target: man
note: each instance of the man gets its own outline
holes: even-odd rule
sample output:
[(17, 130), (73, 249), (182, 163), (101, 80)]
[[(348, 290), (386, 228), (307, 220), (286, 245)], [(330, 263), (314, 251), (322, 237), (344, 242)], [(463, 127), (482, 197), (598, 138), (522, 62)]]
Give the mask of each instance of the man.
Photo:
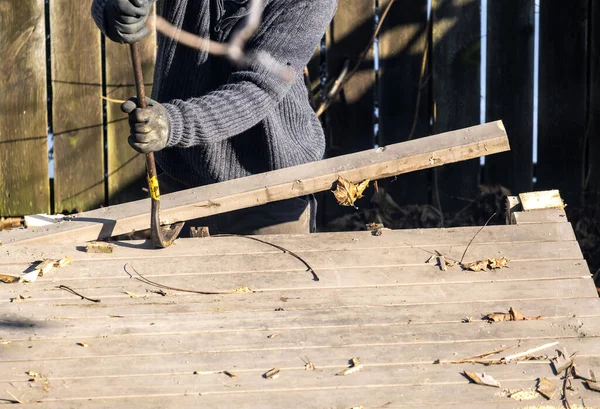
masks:
[[(129, 115), (130, 131), (129, 143), (136, 150), (143, 153), (155, 151), (158, 164), (165, 173), (159, 178), (162, 191), (186, 189), (323, 159), (325, 140), (322, 128), (310, 105), (303, 77), (303, 68), (309, 61), (335, 12), (338, 0), (266, 0), (260, 27), (244, 48), (248, 53), (267, 53), (277, 62), (294, 70), (294, 80), (290, 81), (273, 73), (257, 62), (251, 62), (246, 66), (236, 67), (223, 58), (178, 44), (175, 40), (159, 35), (153, 90), (147, 109), (138, 109), (133, 98), (123, 104), (122, 110)], [(312, 196), (282, 201), (213, 217), (195, 223), (208, 225), (213, 233), (261, 234), (266, 233), (301, 233), (314, 231), (316, 204)], [(157, 13), (175, 26), (204, 38), (225, 42), (243, 25), (252, 2), (248, 0), (157, 0)], [(111, 40), (122, 43), (135, 43), (149, 33), (145, 24), (152, 5), (150, 0), (93, 0), (92, 15), (97, 25)]]

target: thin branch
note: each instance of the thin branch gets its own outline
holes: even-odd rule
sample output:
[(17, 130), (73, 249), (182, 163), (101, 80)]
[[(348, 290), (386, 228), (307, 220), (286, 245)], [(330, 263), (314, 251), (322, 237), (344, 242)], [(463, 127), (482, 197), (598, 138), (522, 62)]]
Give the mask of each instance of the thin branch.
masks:
[(56, 288), (61, 289), (73, 294), (74, 295), (81, 297), (81, 299), (84, 299), (95, 303), (99, 303), (102, 301), (99, 299), (95, 299), (89, 298), (68, 287), (64, 285), (61, 285)]
[(220, 234), (212, 237), (240, 237), (256, 241), (265, 244), (269, 245), (282, 251), (294, 257), (304, 264), (307, 268), (306, 272), (307, 271), (311, 273), (314, 281), (320, 281), (319, 277), (311, 266), (301, 257), (295, 253), (283, 247), (252, 236), (239, 235), (235, 234)]
[(317, 117), (320, 117), (325, 111), (328, 107), (331, 100), (332, 101), (339, 92), (341, 87), (345, 80), (349, 70), (350, 62), (348, 59), (346, 59), (343, 66), (342, 70), (339, 75), (334, 82), (326, 97), (324, 102), (320, 106), (316, 113)]
[(465, 256), (470, 246), (479, 233), (485, 228), (492, 219), (492, 218), (496, 216), (497, 213), (494, 213), (486, 222), (477, 232), (469, 242), (465, 249), (460, 261), (459, 264), (462, 264)]
[[(160, 288), (165, 289), (169, 289), (175, 291), (205, 295), (227, 295), (236, 293), (236, 290), (230, 291), (212, 291), (192, 290), (174, 287), (155, 282), (145, 277), (137, 271), (133, 265), (130, 265), (132, 269), (138, 276), (136, 279), (144, 283)], [(247, 293), (248, 292), (256, 292), (256, 291), (248, 289)], [(124, 268), (126, 269), (127, 263)]]
[(108, 97), (102, 96), (100, 96), (100, 98), (108, 102), (122, 104), (125, 102), (124, 100), (114, 99)]

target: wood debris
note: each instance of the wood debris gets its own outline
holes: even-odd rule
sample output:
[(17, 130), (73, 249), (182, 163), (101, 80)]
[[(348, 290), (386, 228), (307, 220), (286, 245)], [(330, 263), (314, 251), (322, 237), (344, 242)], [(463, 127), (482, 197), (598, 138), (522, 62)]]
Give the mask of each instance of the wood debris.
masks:
[(77, 345), (82, 346), (80, 347), (88, 348), (90, 345), (85, 342), (77, 342)]
[(436, 260), (437, 256), (436, 258), (436, 255), (431, 255), (426, 262), (426, 263), (430, 263)]
[(165, 291), (161, 289), (155, 290), (151, 289), (147, 289), (146, 292), (148, 292), (156, 294), (163, 296), (173, 296), (173, 294), (171, 293), (165, 292)]
[(508, 258), (504, 257), (500, 258), (490, 258), (473, 262), (467, 263), (461, 263), (461, 267), (465, 270), (469, 270), (471, 271), (478, 272), (503, 268), (508, 268)]
[(580, 366), (574, 365), (573, 366), (573, 373), (574, 377), (588, 381), (595, 382), (597, 381), (596, 378), (594, 371), (588, 368), (581, 368)]
[(347, 180), (340, 176), (339, 175), (336, 184), (335, 189), (333, 192), (336, 199), (339, 204), (343, 206), (350, 206), (354, 207), (355, 201), (363, 197), (362, 195), (364, 191), (368, 186), (370, 182), (369, 178), (357, 184), (355, 184)]
[(432, 363), (437, 364), (452, 364), (473, 363), (481, 363), (486, 364), (488, 361), (482, 359), (505, 351), (513, 347), (504, 347), (499, 349), (498, 349), (473, 356), (456, 360), (450, 361), (445, 361), (437, 360)]
[(0, 274), (0, 282), (6, 283), (8, 284), (12, 283), (16, 283), (19, 281), (19, 277), (17, 276), (8, 275), (4, 274)]
[(588, 387), (592, 390), (598, 392), (600, 392), (600, 383), (598, 382), (594, 382), (587, 380), (589, 381), (586, 381)]
[(250, 288), (246, 286), (245, 286), (232, 290), (228, 291), (227, 294), (231, 294), (248, 293), (253, 293), (254, 291)]
[(542, 316), (533, 317), (529, 317), (525, 316), (518, 311), (511, 306), (508, 313), (490, 313), (481, 318), (490, 322), (515, 321), (534, 320), (538, 320), (542, 319)]
[(31, 370), (30, 370), (26, 372), (27, 375), (33, 378), (40, 377), (40, 374), (38, 372)]
[(72, 263), (74, 261), (69, 257), (65, 257), (59, 260), (58, 260), (54, 263), (54, 267), (59, 268), (61, 268), (67, 265)]
[(109, 254), (113, 253), (114, 245), (113, 243), (104, 242), (100, 241), (96, 241), (92, 242), (86, 243), (85, 252), (90, 253), (104, 253)]
[(7, 341), (0, 341), (0, 345), (7, 345), (13, 342), (11, 341), (5, 340)]
[(481, 385), (500, 388), (501, 387), (500, 383), (491, 376), (484, 373), (478, 373), (470, 372), (465, 370), (464, 373), (467, 377), (475, 383)]
[(31, 296), (23, 297), (25, 296), (19, 295), (18, 296), (10, 299), (10, 302), (15, 303), (22, 302), (29, 298), (31, 298)]
[(190, 227), (190, 237), (193, 238), (203, 238), (210, 237), (209, 227), (205, 226), (201, 227)]
[(506, 363), (513, 360), (522, 358), (530, 355), (536, 352), (555, 346), (559, 344), (559, 342), (554, 342), (546, 344), (545, 344), (541, 346), (530, 349), (516, 354), (511, 355), (501, 358), (500, 363)]
[(233, 373), (229, 371), (225, 371), (227, 370), (221, 372), (230, 378), (236, 378), (236, 375)]
[(36, 281), (40, 274), (40, 271), (36, 270), (35, 270), (20, 276), (18, 282), (21, 283), (31, 283)]
[(554, 397), (558, 389), (557, 388), (549, 379), (545, 378), (541, 378), (539, 379), (538, 380), (538, 384), (536, 389), (538, 393), (539, 393), (547, 399), (550, 400)]
[(363, 364), (360, 363), (360, 359), (356, 357), (357, 358), (352, 358), (350, 361), (350, 367), (336, 374), (336, 376), (345, 376), (358, 372), (363, 369)]
[(140, 296), (132, 292), (128, 291), (124, 291), (125, 295), (126, 294), (131, 298), (139, 298)]
[(568, 368), (572, 366), (573, 362), (573, 357), (569, 357), (565, 349), (563, 350), (558, 350), (557, 356), (551, 358), (551, 362), (556, 375), (561, 373)]
[(301, 358), (303, 362), (305, 365), (305, 370), (309, 371), (313, 371), (316, 369), (314, 364), (312, 363), (308, 357), (303, 357), (305, 358)]
[(267, 379), (275, 379), (279, 377), (280, 373), (280, 369), (278, 368), (274, 368), (270, 370), (263, 374), (263, 377)]
[(269, 339), (271, 339), (276, 338), (280, 336), (280, 334), (276, 333), (272, 334), (271, 334), (266, 337)]

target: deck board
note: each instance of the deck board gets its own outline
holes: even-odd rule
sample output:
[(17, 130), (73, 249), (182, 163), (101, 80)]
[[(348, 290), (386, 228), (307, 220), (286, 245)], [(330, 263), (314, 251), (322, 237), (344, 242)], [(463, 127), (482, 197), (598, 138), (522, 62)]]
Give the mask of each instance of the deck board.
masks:
[[(559, 400), (547, 402), (542, 397), (520, 402), (506, 396), (505, 389), (533, 389), (539, 376), (561, 383), (546, 360), (487, 366), (473, 364), (435, 365), (434, 360), (451, 360), (510, 346), (499, 357), (556, 341), (570, 352), (578, 351), (577, 364), (600, 370), (600, 300), (569, 223), (542, 222), (485, 228), (470, 245), (464, 261), (495, 257), (509, 257), (509, 268), (483, 272), (464, 271), (457, 265), (445, 271), (426, 260), (436, 251), (459, 261), (478, 228), (387, 231), (377, 237), (368, 232), (327, 233), (304, 236), (266, 236), (261, 238), (295, 252), (312, 266), (321, 280), (315, 282), (299, 260), (268, 245), (236, 236), (178, 240), (175, 246), (159, 251), (148, 249), (144, 241), (117, 242), (113, 254), (89, 254), (77, 249), (85, 243), (0, 246), (0, 268), (4, 274), (22, 274), (37, 260), (70, 256), (74, 264), (53, 271), (31, 284), (0, 284), (0, 406), (13, 400), (6, 390), (23, 402), (23, 408), (173, 407), (274, 408), (435, 408), (493, 408), (562, 407)], [(153, 286), (136, 279), (132, 266), (145, 277), (171, 287), (222, 292), (248, 285), (254, 293), (204, 295), (165, 289), (169, 296), (157, 295)], [(600, 407), (600, 394), (587, 390), (581, 381), (574, 381), (569, 396), (572, 407)], [(540, 320), (488, 323), (481, 319), (486, 313), (507, 311), (512, 306), (528, 316), (543, 316)], [(502, 390), (474, 385), (460, 374), (464, 369), (487, 373), (502, 383)], [(348, 376), (336, 376), (352, 357), (360, 357), (364, 370)], [(56, 287), (64, 285), (86, 296), (102, 300), (94, 304)], [(282, 368), (279, 379), (264, 379), (261, 375), (273, 367)], [(302, 360), (308, 356), (318, 370), (306, 372)], [(41, 376), (31, 383), (28, 371), (38, 372)], [(18, 295), (29, 297), (20, 303), (9, 302)], [(237, 374), (233, 379), (223, 374), (224, 369)], [(554, 355), (553, 347), (538, 354)]]

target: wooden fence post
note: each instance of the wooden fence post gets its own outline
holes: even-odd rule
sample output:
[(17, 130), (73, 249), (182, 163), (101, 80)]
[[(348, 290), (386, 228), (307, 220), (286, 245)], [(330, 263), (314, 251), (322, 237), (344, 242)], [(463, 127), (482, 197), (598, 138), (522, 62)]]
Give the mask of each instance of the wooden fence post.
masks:
[(0, 152), (0, 216), (15, 216), (50, 211), (49, 188), (47, 130), (47, 101), (45, 27), (45, 15), (44, 0), (29, 0), (27, 1), (4, 1), (0, 3), (0, 55), (2, 59), (0, 67)]
[[(480, 0), (433, 0), (433, 70), (434, 134), (475, 125), (480, 122)], [(478, 159), (444, 166), (434, 171), (437, 180), (434, 184), (434, 204), (440, 205), (443, 211), (456, 211), (467, 204), (463, 199), (472, 199), (477, 195), (480, 178), (480, 167)]]
[(92, 21), (89, 2), (68, 2), (55, 0), (49, 2), (50, 12), (52, 63), (52, 120), (54, 136), (54, 202), (56, 212), (80, 212), (100, 207), (105, 201), (103, 121), (102, 108), (102, 71), (100, 31)]
[(508, 188), (515, 194), (531, 191), (533, 186), (533, 163), (532, 159), (533, 143), (533, 93), (534, 51), (534, 0), (505, 0), (488, 2), (487, 45), (487, 104), (486, 115), (487, 121), (502, 120), (506, 128), (512, 151), (487, 157), (485, 167), (485, 182), (492, 184), (500, 184)]
[(587, 40), (588, 0), (572, 0), (568, 2), (541, 2), (540, 11), (539, 122), (537, 181), (536, 190), (558, 189), (567, 204), (576, 204), (579, 200), (582, 190), (584, 167), (584, 145), (587, 103)]
[[(380, 67), (378, 81), (380, 124), (380, 145), (386, 145), (425, 136), (430, 133), (430, 114), (431, 98), (430, 89), (426, 81), (428, 70), (421, 76), (423, 53), (429, 39), (429, 33), (427, 21), (427, 0), (419, 0), (408, 2), (395, 1), (383, 25), (379, 38)], [(400, 176), (387, 183), (381, 183), (399, 204), (422, 204), (429, 203), (429, 189), (430, 169)], [(385, 10), (392, 0), (381, 0), (379, 6), (381, 11)], [(414, 131), (412, 122), (416, 120)], [(429, 60), (425, 66), (429, 66)]]

